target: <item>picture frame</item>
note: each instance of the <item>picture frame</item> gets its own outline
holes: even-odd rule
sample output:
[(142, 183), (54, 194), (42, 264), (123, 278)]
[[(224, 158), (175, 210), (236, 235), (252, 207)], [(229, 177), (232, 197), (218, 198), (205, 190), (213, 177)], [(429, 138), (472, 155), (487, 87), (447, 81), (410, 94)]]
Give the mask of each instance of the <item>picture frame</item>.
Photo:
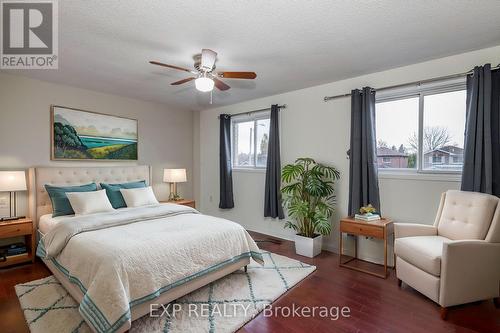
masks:
[(51, 160), (56, 161), (137, 161), (139, 137), (138, 128), (138, 120), (136, 119), (102, 113), (74, 108), (57, 105), (50, 105), (50, 120)]

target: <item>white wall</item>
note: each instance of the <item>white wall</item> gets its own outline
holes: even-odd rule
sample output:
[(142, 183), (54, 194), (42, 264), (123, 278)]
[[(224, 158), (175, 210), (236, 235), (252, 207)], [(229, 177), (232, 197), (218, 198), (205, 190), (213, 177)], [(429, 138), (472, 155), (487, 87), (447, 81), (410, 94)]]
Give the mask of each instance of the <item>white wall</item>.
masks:
[[(189, 111), (170, 109), (163, 105), (61, 85), (40, 81), (19, 76), (0, 73), (0, 170), (17, 170), (37, 166), (95, 166), (148, 164), (153, 166), (153, 187), (159, 199), (168, 199), (168, 184), (162, 183), (163, 168), (176, 167), (187, 167), (189, 183), (179, 184), (179, 191), (185, 196), (190, 198), (193, 194), (193, 112)], [(90, 161), (72, 162), (50, 161), (50, 104), (52, 104), (138, 119), (139, 131), (139, 160), (135, 162), (96, 162)], [(25, 201), (21, 199), (19, 214), (26, 214)]]
[[(265, 176), (263, 172), (250, 172), (234, 171), (233, 176), (235, 199), (235, 209), (224, 211), (218, 209), (219, 187), (219, 155), (218, 146), (219, 128), (217, 116), (221, 113), (238, 113), (266, 107), (272, 104), (287, 104), (287, 108), (281, 111), (281, 156), (283, 165), (293, 161), (298, 157), (311, 157), (334, 166), (340, 170), (342, 178), (336, 185), (338, 204), (334, 220), (334, 231), (324, 244), (324, 248), (334, 251), (338, 250), (338, 219), (347, 214), (348, 198), (348, 170), (349, 162), (346, 158), (346, 152), (349, 146), (350, 112), (350, 98), (344, 98), (324, 103), (323, 97), (346, 93), (352, 89), (367, 86), (380, 87), (464, 72), (478, 65), (490, 62), (496, 65), (500, 60), (500, 46), (490, 48), (354, 78), (282, 94), (249, 101), (229, 106), (201, 111), (199, 116), (200, 176), (198, 207), (205, 213), (223, 217), (239, 222), (248, 229), (289, 239), (294, 234), (289, 230), (284, 230), (282, 221), (263, 218), (263, 199)], [(457, 180), (448, 180), (442, 177), (432, 177), (424, 179), (403, 179), (395, 177), (380, 179), (381, 208), (385, 215), (399, 222), (418, 222), (432, 224), (436, 212), (440, 194), (448, 189), (458, 189), (460, 184)], [(362, 240), (360, 246), (360, 256), (375, 261), (380, 261), (383, 251), (379, 240)]]
[(200, 112), (194, 112), (193, 115), (193, 195), (196, 202), (199, 203), (201, 199), (200, 186), (201, 182), (200, 178), (201, 174), (200, 169)]

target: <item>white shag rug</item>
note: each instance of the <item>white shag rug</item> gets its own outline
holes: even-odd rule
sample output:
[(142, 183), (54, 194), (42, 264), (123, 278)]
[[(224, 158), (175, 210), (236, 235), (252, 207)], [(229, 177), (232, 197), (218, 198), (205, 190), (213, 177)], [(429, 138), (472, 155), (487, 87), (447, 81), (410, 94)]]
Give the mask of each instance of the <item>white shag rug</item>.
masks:
[[(263, 251), (266, 266), (262, 267), (252, 261), (246, 274), (242, 269), (216, 281), (154, 311), (153, 316), (147, 315), (133, 322), (130, 332), (150, 333), (171, 332), (234, 332), (263, 310), (265, 306), (271, 303), (317, 268), (287, 257)], [(78, 305), (57, 280), (54, 276), (14, 286), (27, 322), (32, 333), (82, 333), (91, 331), (78, 312)]]

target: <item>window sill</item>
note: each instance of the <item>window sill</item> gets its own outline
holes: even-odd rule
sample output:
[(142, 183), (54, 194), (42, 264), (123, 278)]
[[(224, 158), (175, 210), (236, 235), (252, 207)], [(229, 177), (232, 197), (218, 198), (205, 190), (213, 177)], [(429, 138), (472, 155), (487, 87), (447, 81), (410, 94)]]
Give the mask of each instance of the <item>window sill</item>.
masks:
[(266, 169), (267, 168), (233, 168), (232, 171), (235, 172), (240, 173), (238, 172), (247, 173), (264, 173), (265, 175)]
[(384, 171), (379, 170), (378, 175), (380, 179), (389, 179), (412, 180), (434, 181), (443, 182), (461, 182), (461, 173), (441, 172), (428, 172), (406, 171), (400, 171), (396, 170)]

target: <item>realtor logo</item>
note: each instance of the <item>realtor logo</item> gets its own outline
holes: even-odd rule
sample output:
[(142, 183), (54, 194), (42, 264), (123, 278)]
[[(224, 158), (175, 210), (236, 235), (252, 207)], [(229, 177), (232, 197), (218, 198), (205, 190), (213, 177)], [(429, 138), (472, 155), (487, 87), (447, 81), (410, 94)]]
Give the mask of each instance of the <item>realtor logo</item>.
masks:
[(57, 15), (57, 2), (54, 0), (4, 0), (0, 2), (0, 16), (2, 21), (1, 28), (1, 53), (0, 69), (58, 69), (58, 40), (57, 32), (58, 28)]

